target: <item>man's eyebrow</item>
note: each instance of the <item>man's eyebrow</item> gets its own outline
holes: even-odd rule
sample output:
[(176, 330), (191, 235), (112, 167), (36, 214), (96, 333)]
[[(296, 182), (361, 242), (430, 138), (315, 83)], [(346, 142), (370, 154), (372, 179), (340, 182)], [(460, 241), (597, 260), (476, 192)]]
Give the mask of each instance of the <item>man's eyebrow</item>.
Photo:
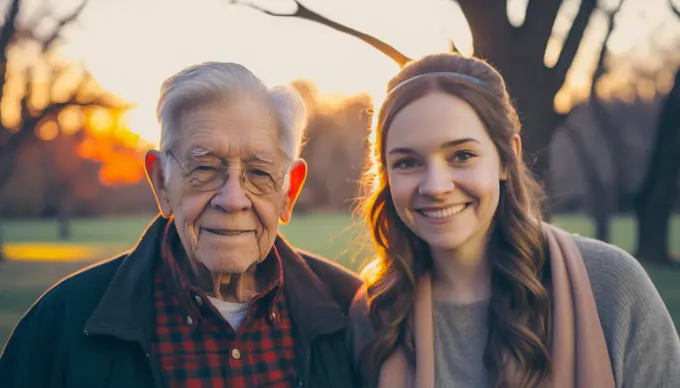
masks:
[(202, 147), (195, 147), (191, 149), (189, 153), (190, 157), (194, 159), (198, 159), (205, 156), (213, 156), (212, 152)]
[(267, 154), (261, 153), (259, 154), (254, 154), (245, 159), (244, 158), (244, 162), (263, 162), (268, 163), (270, 164), (274, 162), (274, 158)]
[[(223, 157), (205, 148), (200, 146), (196, 146), (189, 150), (189, 154), (191, 158), (196, 160), (200, 159), (204, 157), (212, 157), (226, 161), (228, 158)], [(247, 157), (242, 160), (247, 163), (256, 162), (260, 162), (264, 163), (273, 164), (275, 159), (274, 157), (267, 153), (254, 153)]]

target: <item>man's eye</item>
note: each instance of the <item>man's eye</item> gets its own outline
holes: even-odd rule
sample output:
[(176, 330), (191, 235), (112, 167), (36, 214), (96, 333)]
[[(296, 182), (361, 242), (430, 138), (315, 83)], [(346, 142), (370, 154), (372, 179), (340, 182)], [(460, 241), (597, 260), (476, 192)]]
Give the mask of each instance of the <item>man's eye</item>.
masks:
[(198, 166), (194, 167), (192, 171), (199, 173), (204, 172), (211, 172), (216, 171), (216, 168), (213, 166), (201, 165), (203, 166)]
[(249, 172), (250, 174), (263, 177), (268, 177), (272, 175), (267, 171), (260, 169), (251, 169)]

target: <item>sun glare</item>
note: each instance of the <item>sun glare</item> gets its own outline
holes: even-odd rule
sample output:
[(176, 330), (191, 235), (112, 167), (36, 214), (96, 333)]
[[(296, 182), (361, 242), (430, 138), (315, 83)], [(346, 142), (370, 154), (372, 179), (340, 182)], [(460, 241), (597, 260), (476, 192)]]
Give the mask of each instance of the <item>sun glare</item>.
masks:
[(48, 119), (49, 120), (44, 120), (40, 123), (36, 129), (36, 133), (38, 137), (42, 140), (47, 141), (52, 140), (58, 136), (59, 132), (59, 128), (58, 124), (54, 120)]
[[(185, 0), (118, 0), (90, 2), (79, 20), (78, 27), (71, 30), (62, 54), (70, 61), (83, 64), (103, 88), (136, 106), (123, 117), (114, 118), (104, 112), (85, 114), (87, 124), (95, 134), (124, 127), (129, 133), (118, 137), (127, 145), (138, 143), (137, 150), (158, 145), (160, 133), (155, 111), (159, 88), (164, 79), (186, 66), (206, 61), (222, 61), (242, 63), (270, 85), (285, 84), (302, 78), (312, 80), (323, 94), (355, 95), (370, 92), (376, 111), (384, 100), (386, 83), (399, 70), (394, 62), (362, 41), (319, 24), (292, 18), (273, 17), (247, 7), (232, 5), (228, 0), (203, 0), (197, 7), (190, 7)], [(465, 56), (473, 53), (473, 41), (469, 26), (456, 2), (448, 0), (397, 2), (390, 0), (347, 0), (341, 3), (310, 0), (304, 4), (335, 21), (376, 36), (414, 59), (429, 53), (449, 51), (452, 41)], [(603, 12), (596, 11), (586, 32), (586, 38), (567, 77), (567, 82), (554, 101), (556, 109), (563, 113), (588, 96), (593, 60), (603, 36)], [(581, 1), (563, 2), (543, 59), (548, 66), (554, 66)], [(528, 0), (508, 0), (508, 17), (513, 25), (522, 25)], [(610, 47), (618, 53), (632, 46), (626, 30), (614, 35)], [(2, 123), (13, 124), (17, 118), (3, 112)], [(293, 3), (281, 6), (277, 0), (276, 11), (292, 11)], [(372, 116), (370, 141), (375, 141), (375, 115)], [(124, 21), (125, 28), (111, 28), (115, 20)], [(262, 7), (274, 7), (274, 1), (261, 0)], [(655, 22), (661, 20), (655, 13), (647, 18)], [(641, 86), (642, 94), (650, 95), (648, 86)], [(655, 7), (669, 13), (665, 5)], [(654, 0), (657, 5), (666, 0)]]

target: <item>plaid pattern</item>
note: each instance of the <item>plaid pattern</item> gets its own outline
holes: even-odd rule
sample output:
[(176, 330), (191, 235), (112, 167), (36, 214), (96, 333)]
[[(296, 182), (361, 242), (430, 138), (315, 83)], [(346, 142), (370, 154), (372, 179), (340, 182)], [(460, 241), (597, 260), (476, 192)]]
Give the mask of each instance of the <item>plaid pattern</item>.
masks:
[(251, 303), (245, 320), (236, 332), (209, 301), (205, 293), (189, 284), (188, 279), (180, 270), (171, 250), (179, 242), (172, 221), (166, 230), (162, 250), (163, 265), (157, 269), (155, 279), (155, 331), (153, 351), (163, 370), (171, 387), (292, 387), (295, 375), (293, 339), (290, 319), (283, 295), (283, 273), (279, 255), (274, 248), (269, 258), (260, 264), (270, 280), (266, 291), (257, 296)]

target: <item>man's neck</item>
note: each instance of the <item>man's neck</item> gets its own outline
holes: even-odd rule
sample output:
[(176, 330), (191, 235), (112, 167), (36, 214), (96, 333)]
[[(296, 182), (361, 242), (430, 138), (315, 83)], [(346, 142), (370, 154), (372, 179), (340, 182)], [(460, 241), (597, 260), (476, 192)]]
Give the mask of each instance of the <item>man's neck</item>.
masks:
[(212, 274), (206, 267), (201, 264), (189, 259), (184, 254), (182, 258), (177, 261), (181, 271), (187, 274), (191, 274), (187, 278), (191, 284), (201, 289), (208, 295), (221, 300), (229, 302), (243, 303), (250, 300), (262, 291), (262, 284), (258, 281), (257, 272), (257, 264), (253, 264), (246, 272), (235, 274)]

